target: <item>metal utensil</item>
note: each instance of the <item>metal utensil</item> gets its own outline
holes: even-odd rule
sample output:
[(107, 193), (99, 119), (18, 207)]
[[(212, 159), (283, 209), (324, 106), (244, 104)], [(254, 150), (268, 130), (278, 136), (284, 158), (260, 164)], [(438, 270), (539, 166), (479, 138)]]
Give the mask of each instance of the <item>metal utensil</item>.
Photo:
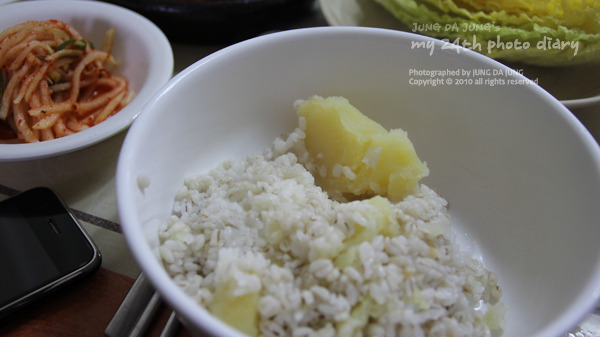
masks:
[[(152, 318), (155, 316), (162, 303), (160, 296), (155, 290), (144, 274), (140, 273), (128, 293), (110, 321), (105, 330), (105, 337), (142, 337), (148, 329), (152, 322)], [(165, 337), (175, 336), (179, 329), (179, 321), (173, 311), (160, 336)]]

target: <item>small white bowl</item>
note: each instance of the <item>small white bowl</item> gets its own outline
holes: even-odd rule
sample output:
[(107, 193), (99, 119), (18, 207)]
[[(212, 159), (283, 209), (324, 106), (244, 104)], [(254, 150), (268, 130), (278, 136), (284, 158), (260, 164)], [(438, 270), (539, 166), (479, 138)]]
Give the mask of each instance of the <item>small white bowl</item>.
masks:
[(31, 1), (8, 4), (0, 7), (0, 31), (27, 20), (38, 20), (55, 19), (64, 21), (75, 27), (83, 36), (91, 41), (97, 46), (103, 44), (105, 32), (113, 26), (116, 30), (112, 53), (120, 64), (114, 72), (129, 79), (130, 87), (135, 93), (134, 99), (123, 109), (103, 122), (93, 127), (71, 135), (54, 140), (28, 144), (0, 144), (0, 161), (14, 161), (34, 159), (59, 155), (86, 147), (106, 139), (127, 128), (141, 111), (143, 106), (155, 92), (172, 77), (174, 63), (171, 45), (161, 30), (149, 20), (134, 12), (115, 5), (92, 1), (56, 0), (58, 1)]
[[(341, 95), (367, 115), (389, 129), (398, 127), (407, 131), (419, 155), (432, 171), (424, 182), (446, 198), (458, 235), (480, 253), (486, 266), (497, 273), (508, 309), (505, 337), (558, 337), (570, 330), (594, 307), (600, 294), (600, 206), (600, 148), (585, 127), (557, 100), (538, 86), (530, 84), (491, 86), (461, 83), (417, 86), (415, 80), (428, 78), (413, 73), (428, 70), (474, 70), (497, 75), (484, 77), (489, 80), (511, 69), (472, 51), (443, 51), (441, 41), (399, 31), (357, 27), (321, 27), (266, 35), (231, 46), (201, 60), (178, 74), (154, 96), (127, 134), (118, 163), (116, 179), (117, 205), (124, 234), (136, 260), (166, 301), (170, 303), (192, 332), (203, 331), (216, 336), (239, 336), (186, 295), (169, 277), (156, 257), (158, 239), (157, 226), (171, 214), (174, 197), (187, 175), (210, 170), (226, 158), (247, 156), (267, 148), (278, 135), (291, 131), (297, 124), (292, 102), (317, 94), (322, 96)], [(429, 55), (428, 50), (411, 50), (411, 42), (434, 43), (439, 52)], [(508, 73), (505, 80), (526, 81), (522, 74)]]

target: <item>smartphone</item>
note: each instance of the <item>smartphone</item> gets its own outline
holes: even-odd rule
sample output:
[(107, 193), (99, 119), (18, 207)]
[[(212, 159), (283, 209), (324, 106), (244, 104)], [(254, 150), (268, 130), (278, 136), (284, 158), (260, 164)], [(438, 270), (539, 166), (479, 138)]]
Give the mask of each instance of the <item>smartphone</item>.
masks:
[(20, 309), (52, 292), (96, 271), (101, 263), (101, 254), (97, 247), (66, 206), (53, 190), (45, 187), (38, 187), (24, 192), (0, 202), (0, 319), (5, 318)]

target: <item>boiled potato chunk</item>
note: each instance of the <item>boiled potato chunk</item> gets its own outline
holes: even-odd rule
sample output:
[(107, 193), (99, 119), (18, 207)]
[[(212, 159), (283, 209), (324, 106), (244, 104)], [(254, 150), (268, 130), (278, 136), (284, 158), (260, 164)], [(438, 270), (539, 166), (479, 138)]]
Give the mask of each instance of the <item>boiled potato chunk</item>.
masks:
[(330, 97), (326, 98), (316, 96), (297, 103), (296, 107), (299, 118), (305, 120), (304, 129), (306, 135), (305, 142), (307, 149), (315, 164), (317, 181), (327, 191), (334, 195), (343, 195), (357, 198), (378, 195), (385, 196), (396, 202), (415, 190), (420, 179), (426, 177), (429, 173), (427, 166), (419, 158), (405, 131), (398, 129), (388, 131), (379, 124), (365, 116), (346, 99), (342, 97)]
[(335, 266), (342, 269), (348, 266), (353, 266), (358, 269), (360, 265), (358, 250), (359, 245), (363, 242), (370, 242), (378, 235), (393, 237), (400, 234), (400, 226), (396, 218), (391, 204), (388, 199), (380, 196), (376, 196), (369, 199), (357, 202), (368, 203), (371, 207), (361, 212), (364, 218), (371, 223), (367, 226), (357, 223), (353, 223), (354, 233), (343, 241), (340, 253), (334, 261)]
[(350, 317), (347, 319), (336, 324), (337, 332), (337, 336), (342, 337), (350, 336), (363, 335), (361, 333), (364, 329), (364, 328), (368, 323), (371, 312), (373, 305), (371, 298), (366, 298), (364, 301), (360, 302), (351, 310)]
[(375, 196), (373, 198), (363, 201), (371, 206), (370, 211), (363, 212), (365, 219), (372, 221), (374, 225), (369, 227), (363, 226), (358, 223), (354, 224), (355, 230), (353, 234), (344, 241), (344, 245), (357, 245), (363, 242), (369, 242), (378, 235), (382, 235), (392, 237), (400, 234), (400, 227), (394, 214), (392, 206), (388, 200), (380, 196)]
[(208, 307), (209, 310), (223, 321), (233, 327), (249, 336), (258, 336), (258, 309), (259, 293), (247, 293), (236, 297), (233, 293), (235, 286), (231, 281), (218, 285), (213, 295), (213, 298)]

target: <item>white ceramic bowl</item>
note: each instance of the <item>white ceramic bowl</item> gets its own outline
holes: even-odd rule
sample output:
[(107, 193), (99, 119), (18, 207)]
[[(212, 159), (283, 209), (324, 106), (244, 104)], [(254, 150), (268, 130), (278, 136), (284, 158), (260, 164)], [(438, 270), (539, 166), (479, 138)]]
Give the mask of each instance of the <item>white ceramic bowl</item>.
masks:
[(38, 20), (55, 19), (64, 21), (75, 27), (83, 36), (91, 41), (97, 46), (101, 46), (104, 40), (104, 34), (110, 27), (115, 27), (116, 33), (112, 53), (120, 64), (114, 72), (127, 78), (136, 96), (126, 107), (105, 121), (89, 129), (58, 139), (29, 144), (0, 144), (0, 161), (12, 161), (34, 159), (58, 155), (86, 147), (101, 141), (127, 128), (141, 111), (143, 106), (156, 91), (170, 79), (173, 73), (173, 54), (170, 43), (160, 29), (150, 21), (137, 13), (114, 5), (92, 1), (51, 0), (53, 1), (31, 1), (8, 4), (0, 6), (0, 31), (27, 20)]
[[(509, 308), (505, 336), (558, 337), (574, 326), (593, 308), (600, 293), (600, 206), (600, 150), (592, 136), (568, 110), (540, 87), (533, 85), (461, 85), (415, 86), (411, 70), (478, 70), (484, 73), (510, 70), (499, 63), (469, 51), (440, 50), (442, 44), (435, 40), (398, 31), (353, 27), (324, 27), (277, 33), (252, 39), (224, 49), (199, 61), (176, 76), (151, 100), (126, 136), (117, 168), (116, 189), (119, 214), (127, 241), (140, 266), (164, 297), (176, 310), (192, 331), (204, 330), (217, 336), (237, 335), (210, 315), (175, 286), (156, 257), (157, 227), (170, 214), (174, 196), (186, 175), (211, 169), (226, 158), (253, 154), (268, 147), (280, 133), (290, 132), (297, 124), (292, 101), (314, 95), (344, 95), (363, 112), (388, 128), (402, 128), (407, 131), (421, 158), (428, 163), (432, 174), (423, 181), (448, 199), (458, 234), (482, 255), (484, 263), (497, 274)], [(435, 43), (436, 53), (410, 48), (413, 42)], [(506, 79), (525, 80), (520, 74), (509, 74)]]

